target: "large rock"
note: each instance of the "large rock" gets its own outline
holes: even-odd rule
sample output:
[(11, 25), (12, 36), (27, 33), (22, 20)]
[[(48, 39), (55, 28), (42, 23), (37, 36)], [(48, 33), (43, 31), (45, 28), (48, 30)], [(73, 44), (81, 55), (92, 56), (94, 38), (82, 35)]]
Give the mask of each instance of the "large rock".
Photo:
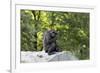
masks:
[(43, 51), (38, 52), (34, 52), (26, 51), (28, 52), (22, 51), (21, 54), (21, 62), (26, 62), (24, 63), (30, 62), (28, 63), (41, 62), (46, 62), (57, 61), (61, 61), (74, 60), (78, 60), (78, 58), (74, 56), (71, 52), (67, 51), (59, 52), (55, 53), (57, 54), (49, 55)]
[(73, 60), (77, 60), (79, 59), (74, 56), (74, 54), (73, 56), (71, 52), (67, 51), (62, 51), (64, 52), (60, 52), (53, 55), (48, 61), (62, 61)]

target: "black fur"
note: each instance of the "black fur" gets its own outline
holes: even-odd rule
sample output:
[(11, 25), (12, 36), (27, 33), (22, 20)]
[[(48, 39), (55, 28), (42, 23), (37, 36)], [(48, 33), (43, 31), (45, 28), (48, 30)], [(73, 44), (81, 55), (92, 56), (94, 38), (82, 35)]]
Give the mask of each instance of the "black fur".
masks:
[(59, 49), (56, 43), (57, 36), (56, 38), (57, 34), (57, 31), (53, 30), (49, 30), (44, 33), (43, 42), (43, 47), (46, 53), (48, 53), (48, 55), (51, 55), (57, 52), (59, 52)]

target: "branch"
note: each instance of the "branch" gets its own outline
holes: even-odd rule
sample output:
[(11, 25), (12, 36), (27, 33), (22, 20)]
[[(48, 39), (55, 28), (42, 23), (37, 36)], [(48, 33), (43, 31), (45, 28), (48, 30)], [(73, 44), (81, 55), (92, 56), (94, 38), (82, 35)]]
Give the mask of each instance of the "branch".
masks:
[(32, 13), (34, 17), (35, 21), (36, 20), (36, 16), (35, 11), (32, 11)]

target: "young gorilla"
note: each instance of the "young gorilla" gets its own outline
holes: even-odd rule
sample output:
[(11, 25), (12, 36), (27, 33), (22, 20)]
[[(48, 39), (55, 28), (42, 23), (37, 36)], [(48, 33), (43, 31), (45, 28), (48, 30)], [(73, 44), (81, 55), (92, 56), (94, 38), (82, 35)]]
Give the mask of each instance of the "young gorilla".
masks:
[(45, 32), (43, 39), (43, 49), (44, 47), (46, 54), (47, 52), (49, 56), (50, 55), (55, 54), (55, 53), (60, 51), (56, 43), (57, 36), (56, 38), (57, 32), (54, 30), (49, 30)]

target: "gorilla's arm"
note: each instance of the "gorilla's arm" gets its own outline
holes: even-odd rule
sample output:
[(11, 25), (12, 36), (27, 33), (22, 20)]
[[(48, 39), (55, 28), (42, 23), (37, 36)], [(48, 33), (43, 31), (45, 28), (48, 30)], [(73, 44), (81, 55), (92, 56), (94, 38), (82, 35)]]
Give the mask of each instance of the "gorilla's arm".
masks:
[(46, 40), (47, 44), (49, 44), (53, 42), (56, 42), (56, 37), (51, 39), (51, 37), (50, 36), (46, 36)]
[(47, 30), (47, 32), (45, 32), (43, 38), (45, 39), (43, 40), (45, 44), (49, 44), (56, 41), (56, 36), (55, 38), (51, 38), (50, 34)]

